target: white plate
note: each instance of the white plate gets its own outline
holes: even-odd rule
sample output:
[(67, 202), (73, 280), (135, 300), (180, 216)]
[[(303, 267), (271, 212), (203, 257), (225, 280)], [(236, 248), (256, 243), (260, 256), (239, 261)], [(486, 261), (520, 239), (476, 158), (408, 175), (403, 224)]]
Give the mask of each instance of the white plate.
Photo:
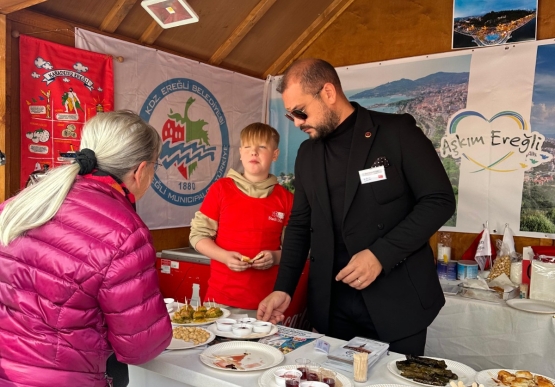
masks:
[[(471, 385), (474, 380), (475, 375), (476, 371), (470, 367), (464, 364), (455, 361), (439, 358), (425, 356), (428, 358), (438, 360), (444, 360), (447, 366), (447, 369), (458, 375), (458, 380), (455, 382), (461, 381), (467, 386)], [(421, 383), (405, 377), (401, 376), (401, 372), (396, 365), (396, 361), (403, 360), (405, 359), (399, 359), (389, 362), (387, 365), (388, 370), (394, 375), (411, 383), (412, 383), (424, 386), (430, 386), (429, 384)], [(449, 383), (445, 385), (449, 387)]]
[(170, 344), (166, 349), (171, 350), (187, 349), (205, 345), (211, 342), (215, 339), (215, 334), (206, 329), (202, 328), (198, 328), (198, 329), (202, 329), (208, 332), (210, 336), (209, 337), (205, 342), (196, 345), (192, 342), (188, 341), (186, 341), (172, 337)]
[(255, 342), (243, 341), (233, 341), (217, 344), (212, 346), (203, 351), (200, 355), (201, 362), (210, 367), (226, 371), (239, 372), (254, 371), (261, 370), (273, 367), (281, 363), (284, 359), (283, 353), (277, 349), (267, 345)]
[(278, 329), (276, 325), (272, 325), (270, 332), (266, 333), (258, 333), (252, 332), (251, 334), (244, 336), (239, 336), (235, 335), (232, 331), (224, 331), (218, 330), (216, 324), (212, 324), (206, 328), (208, 330), (218, 336), (223, 337), (235, 339), (240, 339), (244, 340), (249, 339), (263, 338), (274, 334), (278, 332)]
[(408, 385), (390, 384), (374, 384), (372, 385), (366, 385), (362, 387), (412, 387)]
[[(475, 379), (476, 383), (482, 384), (486, 387), (498, 387), (503, 385), (494, 381), (494, 379), (498, 380), (497, 379), (498, 372), (503, 369), (487, 369), (489, 370), (484, 370), (477, 373)], [(542, 376), (548, 379), (555, 384), (555, 379), (539, 374), (532, 373), (533, 375), (537, 375)], [(514, 374), (518, 370), (508, 369), (504, 369), (504, 370)]]
[(527, 299), (511, 299), (506, 301), (507, 305), (513, 308), (528, 312), (534, 313), (551, 314), (555, 314), (555, 303), (546, 301)]
[[(259, 377), (258, 381), (259, 387), (280, 387), (275, 381), (274, 375), (274, 371), (281, 368), (289, 370), (296, 369), (296, 365), (286, 365), (288, 366), (276, 367), (266, 371)], [(341, 383), (343, 387), (352, 387), (353, 385), (349, 378), (338, 372), (334, 370), (337, 374), (337, 378)], [(328, 369), (324, 367), (320, 368)], [(399, 387), (404, 387), (403, 385)]]
[[(222, 316), (215, 318), (207, 319), (201, 322), (195, 322), (180, 324), (181, 323), (176, 323), (172, 321), (172, 325), (175, 326), (190, 326), (188, 327), (195, 326), (200, 326), (209, 324), (214, 323), (217, 319), (221, 318), (225, 318), (229, 316), (231, 313), (228, 309), (223, 308), (219, 308), (222, 310), (223, 314)], [(175, 311), (174, 313), (170, 313), (170, 319), (174, 319), (173, 318)]]

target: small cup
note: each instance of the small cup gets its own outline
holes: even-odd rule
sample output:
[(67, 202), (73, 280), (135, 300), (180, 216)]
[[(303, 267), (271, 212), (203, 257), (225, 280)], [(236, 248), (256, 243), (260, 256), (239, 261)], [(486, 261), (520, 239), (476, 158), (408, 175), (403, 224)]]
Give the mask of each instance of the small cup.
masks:
[(219, 331), (228, 332), (232, 330), (232, 326), (238, 323), (235, 319), (223, 318), (220, 319), (216, 320), (216, 326)]
[(328, 387), (328, 385), (322, 382), (316, 381), (304, 381), (302, 382), (301, 382), (299, 387)]
[(296, 365), (297, 370), (301, 371), (302, 375), (301, 376), (301, 380), (307, 380), (307, 377), (308, 367), (311, 362), (311, 360), (306, 358), (298, 358), (294, 360)]
[(253, 327), (251, 324), (239, 323), (238, 324), (234, 324), (231, 329), (234, 335), (242, 337), (250, 335), (252, 333)]
[[(300, 378), (302, 373), (301, 372), (297, 370), (293, 370), (285, 368), (280, 368), (274, 371), (274, 376), (275, 382), (278, 386), (283, 387), (287, 386), (286, 385), (286, 379), (288, 378), (296, 379), (292, 376), (294, 375), (298, 376), (300, 382)], [(287, 373), (287, 377), (285, 376)]]
[(321, 367), (319, 363), (315, 363), (311, 362), (308, 366), (307, 377), (306, 376), (307, 381), (321, 381)]
[(285, 387), (299, 387), (301, 383), (300, 371), (296, 370), (290, 370), (285, 373), (283, 377), (285, 381)]
[(238, 323), (242, 323), (251, 324), (257, 321), (257, 319), (256, 318), (246, 317), (244, 318), (238, 319)]
[(175, 302), (174, 298), (164, 298), (165, 305), (166, 304), (171, 304)]
[(253, 332), (258, 333), (268, 333), (270, 332), (272, 328), (272, 324), (268, 322), (258, 321), (252, 323), (253, 327)]
[(337, 372), (334, 371), (329, 369), (322, 369), (321, 374), (321, 381), (326, 384), (330, 387), (335, 387), (335, 385), (337, 378)]

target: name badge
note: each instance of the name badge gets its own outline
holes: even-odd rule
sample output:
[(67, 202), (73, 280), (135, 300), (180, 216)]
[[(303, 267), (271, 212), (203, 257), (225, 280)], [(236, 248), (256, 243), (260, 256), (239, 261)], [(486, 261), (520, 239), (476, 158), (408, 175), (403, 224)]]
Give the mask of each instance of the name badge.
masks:
[(368, 169), (359, 171), (359, 174), (361, 179), (361, 183), (364, 184), (378, 181), (386, 179), (386, 175), (384, 166), (380, 166), (378, 167), (370, 168)]

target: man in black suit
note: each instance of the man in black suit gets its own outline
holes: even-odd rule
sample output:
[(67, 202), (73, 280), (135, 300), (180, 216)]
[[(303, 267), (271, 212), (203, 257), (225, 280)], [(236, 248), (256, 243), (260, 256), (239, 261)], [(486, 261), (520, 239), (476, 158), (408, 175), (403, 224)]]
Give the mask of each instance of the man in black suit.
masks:
[(423, 355), (427, 329), (445, 302), (436, 272), (433, 255), (428, 240), (456, 211), (453, 190), (437, 153), (412, 116), (374, 112), (348, 101), (343, 91), (336, 71), (329, 63), (314, 58), (295, 61), (286, 71), (278, 87), (289, 119), (310, 137), (300, 145), (295, 165), (295, 193), (292, 213), (285, 234), (278, 277), (272, 293), (259, 304), (258, 319), (280, 322), (294, 292), (309, 252), (308, 314), (310, 322), (318, 332), (347, 340), (357, 335), (389, 342), (391, 351), (417, 355)]

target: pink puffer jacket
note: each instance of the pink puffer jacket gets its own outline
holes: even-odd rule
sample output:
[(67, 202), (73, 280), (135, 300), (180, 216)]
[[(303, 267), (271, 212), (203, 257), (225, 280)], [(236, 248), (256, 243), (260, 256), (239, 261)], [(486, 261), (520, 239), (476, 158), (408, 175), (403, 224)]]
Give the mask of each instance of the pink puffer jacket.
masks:
[(155, 264), (155, 252), (149, 231), (123, 195), (104, 183), (79, 177), (56, 216), (46, 224), (16, 239), (7, 247), (0, 245), (0, 386), (34, 386), (41, 387), (92, 386), (104, 387), (106, 383), (104, 372), (107, 358), (113, 350), (120, 361), (130, 364), (139, 364), (151, 360), (168, 346), (172, 333), (170, 320), (160, 292)]

